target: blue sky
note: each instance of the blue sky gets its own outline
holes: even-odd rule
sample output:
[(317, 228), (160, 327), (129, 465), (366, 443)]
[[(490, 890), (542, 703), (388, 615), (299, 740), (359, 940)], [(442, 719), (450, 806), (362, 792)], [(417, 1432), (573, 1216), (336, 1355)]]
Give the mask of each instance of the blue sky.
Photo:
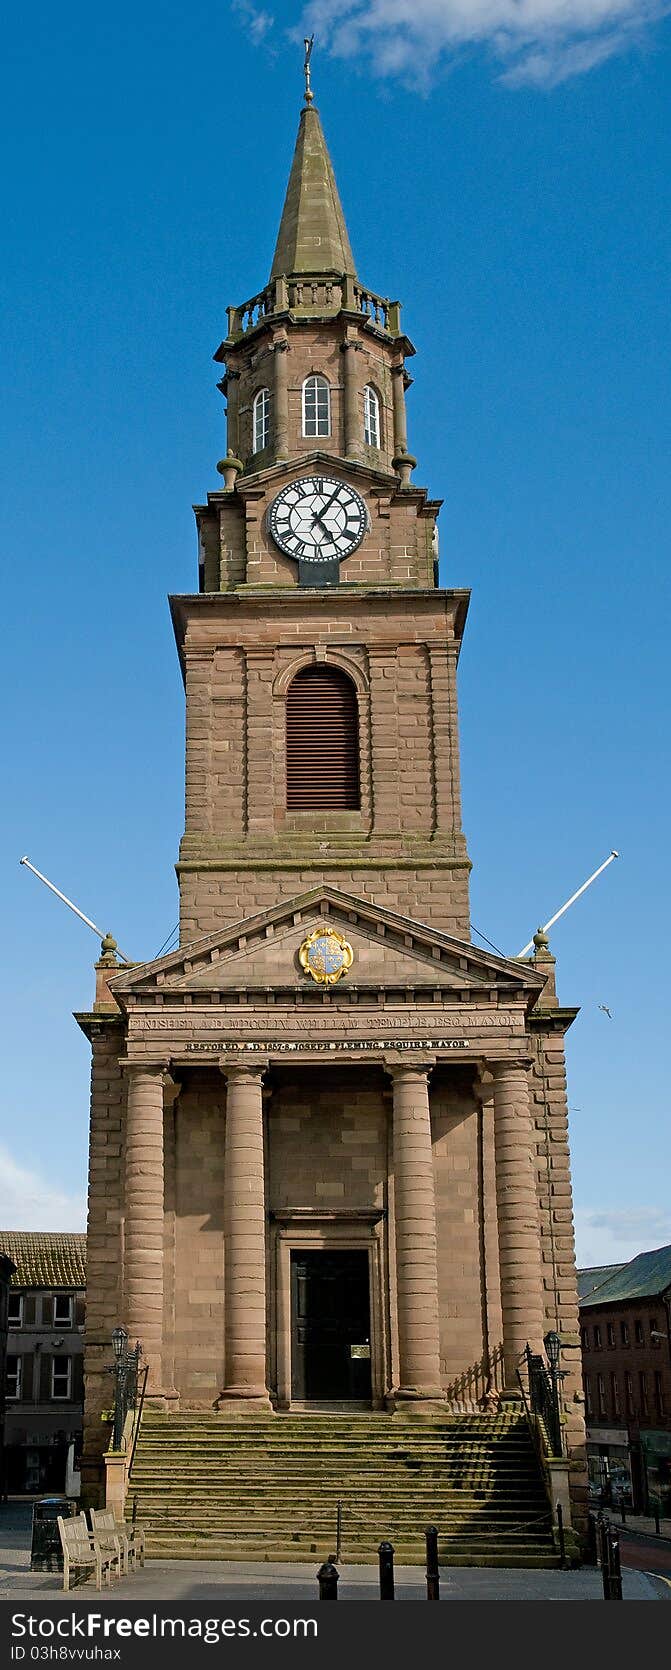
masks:
[[(413, 0), (318, 0), (314, 81), (361, 276), (376, 290), (403, 298), (405, 326), (418, 348), (408, 409), (417, 480), (445, 500), (441, 521), (442, 583), (474, 588), (460, 677), (465, 822), (473, 861), (473, 923), (499, 947), (513, 954), (615, 845), (623, 856), (553, 931), (561, 999), (582, 1009), (567, 1042), (579, 1259), (598, 1263), (670, 1240), (668, 1078), (666, 1068), (668, 901), (669, 308), (671, 27), (663, 9), (629, 0)], [(95, 938), (17, 864), (24, 851), (136, 958), (155, 954), (178, 918), (174, 865), (183, 816), (183, 697), (165, 595), (196, 588), (196, 547), (191, 505), (217, 484), (225, 421), (211, 356), (225, 330), (225, 306), (253, 293), (267, 278), (300, 108), (302, 12), (291, 5), (119, 4), (111, 14), (71, 4), (64, 15), (38, 1), (26, 22), (15, 7), (6, 24), (2, 117), (7, 178), (0, 334), (6, 388), (0, 456), (5, 560), (4, 711), (6, 803), (0, 833), (4, 944), (1, 1005), (5, 1020), (0, 1225), (79, 1228), (86, 1173), (89, 1049), (70, 1016), (91, 1001)]]

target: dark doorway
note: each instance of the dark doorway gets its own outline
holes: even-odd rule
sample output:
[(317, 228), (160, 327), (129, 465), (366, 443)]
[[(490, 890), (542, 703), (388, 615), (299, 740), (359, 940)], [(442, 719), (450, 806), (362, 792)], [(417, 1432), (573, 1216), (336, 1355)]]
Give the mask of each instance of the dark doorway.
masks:
[(350, 1401), (371, 1402), (370, 1311), (368, 1254), (365, 1250), (303, 1251), (291, 1251), (292, 1323), (292, 1398), (301, 1401)]

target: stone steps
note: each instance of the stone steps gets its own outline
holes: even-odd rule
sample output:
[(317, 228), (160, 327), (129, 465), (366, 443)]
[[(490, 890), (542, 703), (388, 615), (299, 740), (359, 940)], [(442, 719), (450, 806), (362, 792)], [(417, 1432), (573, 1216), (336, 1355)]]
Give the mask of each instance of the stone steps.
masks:
[(135, 1499), (137, 1518), (148, 1525), (148, 1553), (165, 1557), (271, 1560), (325, 1558), (335, 1545), (337, 1502), (342, 1502), (343, 1561), (375, 1561), (380, 1540), (393, 1540), (398, 1562), (421, 1563), (424, 1557), (424, 1529), (429, 1522), (439, 1525), (439, 1557), (445, 1564), (556, 1564), (548, 1506), (526, 1424), (515, 1412), (478, 1418), (461, 1416), (425, 1422), (378, 1416), (301, 1415), (239, 1420), (183, 1412), (174, 1418), (145, 1414), (130, 1483), (128, 1513)]

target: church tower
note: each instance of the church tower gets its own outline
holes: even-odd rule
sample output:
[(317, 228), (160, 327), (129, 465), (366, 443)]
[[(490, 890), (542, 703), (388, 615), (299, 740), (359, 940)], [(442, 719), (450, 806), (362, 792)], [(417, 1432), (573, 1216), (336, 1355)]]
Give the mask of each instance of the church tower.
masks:
[[(405, 414), (412, 344), (402, 329), (400, 306), (360, 280), (309, 79), (269, 281), (245, 303), (228, 308), (228, 331), (217, 352), (229, 428), (220, 484), (196, 510), (200, 557), (198, 593), (170, 599), (186, 694), (186, 821), (179, 857), (180, 949), (123, 971), (105, 941), (94, 1010), (77, 1017), (93, 1047), (87, 1296), (85, 1490), (99, 1492), (104, 1468), (100, 1411), (108, 1401), (109, 1337), (120, 1319), (145, 1356), (149, 1414), (248, 1422), (249, 1446), (281, 1417), (347, 1410), (444, 1423), (467, 1410), (483, 1422), (518, 1407), (520, 1367), (541, 1357), (545, 1333), (578, 1344), (563, 1038), (576, 1012), (558, 1005), (550, 947), (539, 933), (532, 959), (504, 959), (470, 942), (467, 852), (461, 823), (456, 676), (469, 593), (437, 587), (437, 502), (414, 481)], [(579, 1524), (585, 1493), (579, 1356), (567, 1357), (552, 1487)]]
[(363, 286), (358, 275), (317, 108), (308, 103), (303, 111), (269, 282), (247, 302), (228, 309), (229, 332), (214, 356), (225, 368), (221, 386), (227, 398), (228, 454), (219, 466), (224, 486), (196, 509), (201, 557), (199, 598), (174, 598), (172, 607), (187, 696), (186, 826), (179, 862), (182, 943), (325, 882), (468, 938), (468, 861), (461, 825), (455, 673), (468, 601), (467, 592), (436, 590), (438, 503), (410, 479), (416, 462), (408, 450), (406, 418), (407, 361), (415, 351), (401, 327), (400, 305)]

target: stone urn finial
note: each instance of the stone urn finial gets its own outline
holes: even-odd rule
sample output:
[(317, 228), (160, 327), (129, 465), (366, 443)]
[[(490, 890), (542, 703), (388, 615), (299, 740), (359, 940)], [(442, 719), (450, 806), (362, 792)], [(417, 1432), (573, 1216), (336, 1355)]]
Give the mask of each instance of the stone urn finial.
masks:
[(107, 933), (101, 941), (101, 955), (100, 962), (107, 966), (117, 966), (117, 943), (115, 939), (111, 934)]
[(417, 463), (416, 458), (410, 453), (406, 451), (401, 451), (395, 455), (392, 461), (392, 467), (400, 479), (400, 484), (401, 488), (407, 488), (411, 485), (410, 478), (411, 474)]
[(241, 460), (234, 455), (229, 453), (226, 457), (218, 462), (216, 466), (218, 472), (223, 476), (225, 489), (227, 491), (235, 491), (236, 476), (243, 471), (244, 466)]

